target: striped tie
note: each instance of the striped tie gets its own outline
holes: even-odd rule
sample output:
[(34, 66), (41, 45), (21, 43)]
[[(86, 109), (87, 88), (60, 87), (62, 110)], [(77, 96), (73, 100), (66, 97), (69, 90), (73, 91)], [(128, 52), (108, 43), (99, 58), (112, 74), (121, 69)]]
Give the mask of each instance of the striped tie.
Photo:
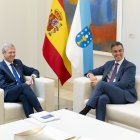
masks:
[(109, 82), (113, 82), (116, 76), (117, 72), (117, 68), (119, 64), (117, 63), (115, 63), (115, 66), (113, 71)]

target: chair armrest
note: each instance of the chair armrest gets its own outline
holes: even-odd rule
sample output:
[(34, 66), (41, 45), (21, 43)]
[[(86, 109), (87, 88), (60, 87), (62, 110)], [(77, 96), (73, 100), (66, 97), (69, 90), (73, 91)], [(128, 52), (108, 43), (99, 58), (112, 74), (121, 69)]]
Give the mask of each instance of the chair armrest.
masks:
[(136, 88), (138, 100), (140, 100), (140, 75), (136, 75), (135, 79), (136, 78), (135, 88)]
[[(41, 97), (45, 99), (46, 103), (45, 102), (45, 107), (47, 111), (54, 111), (54, 106), (55, 106), (54, 102), (55, 88), (55, 81), (52, 79), (40, 77), (41, 78), (35, 78), (35, 82), (32, 86), (33, 90), (37, 97)], [(29, 80), (30, 76), (25, 76), (25, 79), (28, 80)]]
[(33, 89), (37, 97), (41, 97), (45, 99), (46, 103), (45, 102), (46, 110), (49, 111), (53, 111), (54, 109), (54, 102), (55, 86), (55, 81), (51, 79), (47, 78), (39, 77), (41, 78), (35, 78), (35, 82), (33, 86)]
[[(88, 99), (91, 93), (91, 92), (93, 89), (90, 82), (90, 79), (86, 77), (80, 77), (75, 79), (74, 79), (73, 94), (73, 111), (78, 112), (82, 110), (85, 105), (85, 100)], [(96, 76), (99, 82), (99, 80), (100, 80), (102, 76)]]
[(90, 83), (90, 79), (85, 77), (81, 77), (74, 79), (73, 92), (73, 111), (78, 112), (82, 110), (84, 106), (84, 102), (86, 98), (87, 99), (89, 96), (91, 92), (92, 88)]
[(0, 124), (4, 122), (4, 115), (5, 117), (4, 112), (4, 93), (3, 89), (0, 88)]

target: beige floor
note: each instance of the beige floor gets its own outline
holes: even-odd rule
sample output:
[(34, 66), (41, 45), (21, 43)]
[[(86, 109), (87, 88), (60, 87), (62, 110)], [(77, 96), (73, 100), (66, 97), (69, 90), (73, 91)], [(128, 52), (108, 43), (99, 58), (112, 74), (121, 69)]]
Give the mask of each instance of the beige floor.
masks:
[[(72, 97), (73, 99), (72, 92), (72, 85), (73, 84), (69, 83), (64, 84), (64, 86), (59, 85), (59, 91), (58, 89), (58, 85), (56, 81), (55, 92), (55, 110), (62, 109), (62, 108), (66, 108), (70, 110), (72, 110)], [(59, 101), (58, 100), (58, 94), (59, 96)], [(59, 103), (59, 104), (58, 106), (58, 101)]]

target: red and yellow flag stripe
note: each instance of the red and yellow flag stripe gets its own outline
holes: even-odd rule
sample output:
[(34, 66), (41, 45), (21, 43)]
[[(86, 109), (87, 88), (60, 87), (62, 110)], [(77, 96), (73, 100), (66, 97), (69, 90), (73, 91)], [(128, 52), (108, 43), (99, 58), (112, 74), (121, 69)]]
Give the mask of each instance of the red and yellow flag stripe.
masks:
[(51, 12), (49, 17), (49, 21), (47, 26), (47, 30), (46, 30), (44, 42), (43, 49), (43, 53), (44, 57), (50, 66), (56, 74), (60, 80), (62, 85), (71, 77), (71, 65), (66, 55), (66, 45), (68, 36), (68, 32), (66, 20), (66, 17), (64, 9), (64, 5), (63, 0), (53, 0), (52, 3)]

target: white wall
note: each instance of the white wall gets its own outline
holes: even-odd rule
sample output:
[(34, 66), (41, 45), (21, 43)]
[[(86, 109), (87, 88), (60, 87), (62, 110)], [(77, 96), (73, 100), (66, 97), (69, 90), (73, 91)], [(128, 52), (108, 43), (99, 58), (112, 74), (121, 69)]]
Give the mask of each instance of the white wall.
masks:
[[(29, 63), (27, 64), (31, 64), (35, 66), (36, 66), (36, 61), (37, 57), (36, 56), (37, 52), (36, 43), (36, 39), (34, 35), (35, 33), (35, 23), (34, 25), (35, 20), (35, 16), (32, 15), (32, 11), (29, 9), (33, 8), (32, 9), (34, 8), (29, 1), (27, 4), (27, 0), (4, 0), (0, 0), (0, 45), (3, 43), (7, 42), (11, 42), (16, 45), (17, 51), (17, 57), (24, 59), (22, 60)], [(32, 52), (32, 56), (31, 57), (30, 52)], [(33, 49), (34, 47), (34, 51)]]
[(137, 68), (137, 74), (139, 74), (140, 76), (140, 15), (139, 17), (140, 1), (138, 0), (123, 0), (123, 18), (122, 35), (122, 41), (124, 45), (125, 49), (125, 54), (126, 58), (136, 64)]
[[(22, 59), (25, 64), (38, 68), (40, 71), (42, 76), (50, 77), (53, 78), (57, 78), (53, 71), (51, 70), (45, 61), (42, 55), (42, 49), (45, 32), (46, 27), (51, 5), (51, 0), (0, 0), (0, 45), (4, 43), (5, 42), (11, 42), (16, 45), (17, 51), (17, 58), (18, 58)], [(123, 16), (122, 23), (123, 21), (122, 32), (122, 41), (124, 45), (126, 58), (133, 62), (137, 65), (137, 74), (140, 74), (139, 54), (140, 48), (139, 49), (140, 39), (139, 40), (140, 32), (140, 19), (138, 16), (139, 9), (140, 5), (140, 1), (138, 0), (123, 0)], [(95, 67), (99, 66), (108, 60), (112, 59), (111, 55), (109, 54), (100, 54), (96, 53), (94, 56), (94, 65)], [(78, 76), (78, 74), (74, 73), (73, 78)], [(2, 59), (2, 55), (0, 55), (0, 59)]]
[[(45, 61), (42, 55), (42, 49), (45, 32), (46, 27), (51, 5), (51, 0), (0, 0), (0, 47), (4, 42), (9, 42), (13, 43), (16, 47), (17, 53), (17, 58), (18, 58), (22, 59), (25, 64), (38, 68), (40, 71), (42, 76), (55, 77), (56, 77), (54, 73), (51, 70)], [(0, 59), (1, 61), (3, 57), (1, 53), (0, 52)]]

